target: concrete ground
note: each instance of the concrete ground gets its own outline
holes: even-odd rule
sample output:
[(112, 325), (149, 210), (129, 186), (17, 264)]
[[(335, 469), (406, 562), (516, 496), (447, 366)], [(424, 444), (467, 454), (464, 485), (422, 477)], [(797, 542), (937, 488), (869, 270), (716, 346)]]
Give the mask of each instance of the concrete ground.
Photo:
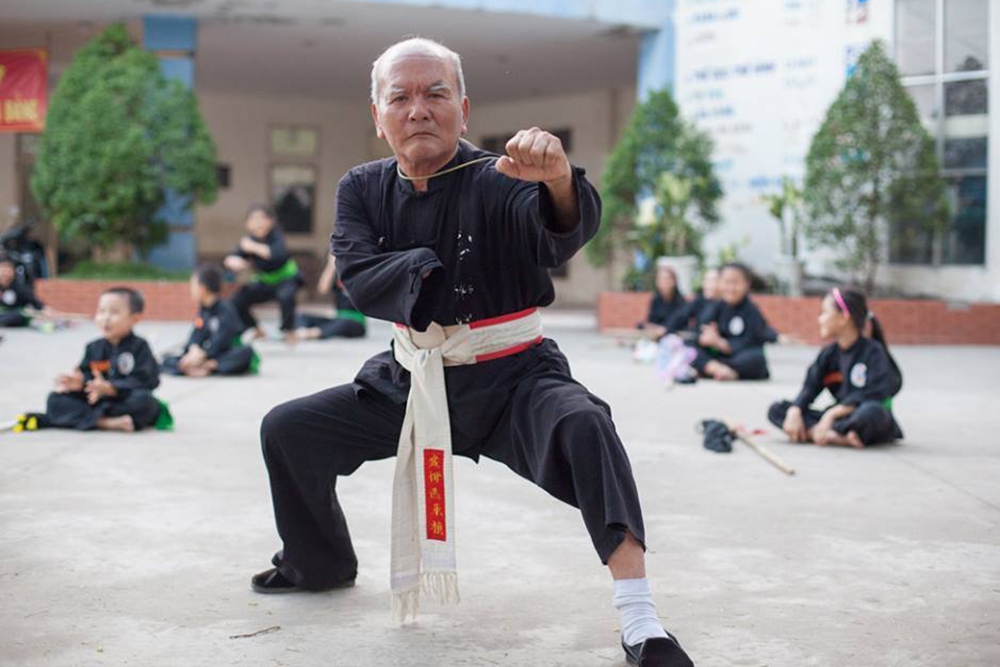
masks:
[[(304, 344), (291, 350), (271, 341), (259, 345), (264, 361), (260, 377), (198, 381), (166, 377), (158, 393), (172, 404), (177, 430), (130, 435), (53, 431), (0, 437), (0, 664), (23, 667), (74, 665), (399, 665), (623, 665), (608, 573), (600, 566), (578, 515), (494, 462), (459, 459), (456, 466), (461, 606), (428, 609), (414, 625), (398, 628), (389, 616), (388, 555), (392, 461), (369, 464), (338, 486), (362, 563), (356, 588), (332, 593), (264, 597), (250, 592), (248, 581), (278, 547), (256, 429), (264, 412), (281, 401), (349, 380), (364, 358), (385, 347), (390, 330), (379, 323), (367, 340)], [(649, 367), (632, 364), (626, 350), (591, 332), (589, 318), (550, 314), (548, 328), (569, 356), (577, 377), (610, 403), (633, 463), (644, 505), (650, 549), (648, 563), (661, 616), (701, 666), (994, 666), (1000, 664), (1000, 392), (997, 387), (1000, 348), (895, 348), (907, 382), (895, 408), (907, 436), (903, 444), (860, 451), (789, 445), (775, 434), (760, 439), (799, 471), (787, 478), (742, 445), (728, 456), (705, 451), (692, 427), (698, 418), (723, 417), (761, 428), (769, 401), (794, 394), (815, 349), (792, 347), (771, 349), (772, 382), (723, 385), (706, 382), (666, 392)], [(0, 416), (42, 407), (53, 375), (74, 365), (94, 330), (88, 325), (52, 335), (8, 330), (0, 347)], [(184, 338), (183, 325), (148, 322), (139, 329), (157, 350)]]

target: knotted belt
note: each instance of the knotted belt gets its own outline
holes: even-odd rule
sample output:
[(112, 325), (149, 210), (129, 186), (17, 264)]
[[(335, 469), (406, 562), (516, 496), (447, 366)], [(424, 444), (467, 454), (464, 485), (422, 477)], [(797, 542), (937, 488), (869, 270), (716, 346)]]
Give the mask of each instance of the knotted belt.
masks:
[(543, 340), (540, 314), (534, 308), (511, 314), (461, 325), (443, 327), (433, 322), (424, 333), (398, 324), (393, 328), (395, 360), (411, 374), (411, 385), (398, 447), (393, 489), (391, 556), (391, 585), (394, 615), (402, 622), (418, 613), (421, 592), (426, 592), (442, 603), (459, 601), (456, 562), (451, 426), (444, 374), (445, 366), (469, 365), (509, 356), (523, 351)]

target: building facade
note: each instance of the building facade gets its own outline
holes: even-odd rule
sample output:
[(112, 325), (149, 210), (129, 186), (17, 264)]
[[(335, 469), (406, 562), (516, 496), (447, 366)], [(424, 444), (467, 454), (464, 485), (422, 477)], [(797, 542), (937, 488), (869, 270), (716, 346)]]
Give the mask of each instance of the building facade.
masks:
[[(385, 46), (410, 33), (437, 38), (462, 53), (472, 106), (469, 139), (484, 146), (497, 146), (514, 131), (533, 124), (561, 133), (572, 157), (596, 182), (636, 103), (648, 90), (671, 86), (685, 116), (714, 137), (716, 167), (726, 189), (722, 224), (707, 240), (708, 257), (732, 247), (760, 272), (769, 273), (778, 250), (778, 229), (759, 198), (787, 176), (801, 179), (805, 152), (825, 110), (845, 81), (853, 61), (873, 38), (888, 42), (928, 126), (937, 140), (955, 214), (947, 233), (929, 239), (894, 229), (879, 280), (899, 290), (962, 300), (1000, 300), (1000, 178), (988, 165), (997, 163), (997, 141), (989, 142), (1000, 84), (988, 36), (1000, 34), (1000, 12), (991, 0), (440, 0), (292, 0), (278, 4), (247, 0), (206, 0), (171, 4), (156, 0), (97, 0), (87, 3), (0, 0), (0, 48), (47, 46), (51, 57), (50, 83), (53, 87), (78, 48), (110, 21), (124, 20), (135, 38), (160, 57), (164, 72), (193, 87), (218, 148), (220, 195), (213, 205), (172, 213), (171, 241), (153, 255), (159, 264), (182, 267), (226, 254), (239, 238), (247, 205), (270, 200), (279, 207), (292, 249), (308, 264), (321, 265), (334, 218), (336, 181), (353, 165), (385, 155), (386, 147), (375, 135), (367, 103), (369, 64)], [(28, 183), (36, 137), (0, 133), (0, 211), (19, 205), (26, 214), (34, 214)], [(598, 291), (615, 288), (625, 268), (621, 262), (597, 270), (581, 254), (556, 279), (560, 305), (591, 305)], [(819, 248), (806, 253), (810, 272), (833, 275), (830, 257)]]

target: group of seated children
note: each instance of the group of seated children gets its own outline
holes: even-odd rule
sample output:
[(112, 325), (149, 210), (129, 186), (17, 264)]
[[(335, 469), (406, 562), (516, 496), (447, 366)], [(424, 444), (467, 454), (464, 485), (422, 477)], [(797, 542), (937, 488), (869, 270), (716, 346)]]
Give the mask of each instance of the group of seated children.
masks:
[[(902, 439), (902, 432), (892, 413), (892, 398), (902, 389), (901, 371), (889, 351), (880, 322), (868, 309), (866, 297), (858, 291), (834, 289), (823, 298), (819, 320), (820, 337), (828, 342), (807, 372), (804, 386), (794, 401), (782, 401), (772, 404), (767, 417), (795, 442), (860, 447)], [(699, 376), (720, 380), (765, 379), (769, 376), (763, 345), (784, 340), (769, 324), (749, 297), (751, 274), (745, 266), (734, 263), (704, 273), (700, 295), (687, 301), (679, 293), (675, 274), (669, 266), (659, 265), (654, 298), (644, 327), (660, 337), (667, 367), (676, 380)], [(835, 399), (835, 404), (825, 410), (813, 409), (812, 404), (826, 388)]]
[(703, 278), (701, 293), (694, 299), (686, 300), (680, 295), (673, 269), (665, 265), (657, 266), (656, 291), (645, 327), (661, 336), (662, 366), (674, 381), (690, 382), (699, 377), (711, 378), (722, 381), (767, 379), (769, 374), (763, 345), (786, 340), (767, 324), (763, 315), (750, 298), (751, 274), (747, 267), (738, 263), (727, 263), (719, 271), (709, 270)]
[[(252, 207), (247, 219), (249, 235), (242, 240), (238, 252), (226, 258), (227, 265), (235, 269), (258, 268), (258, 274), (229, 300), (222, 298), (224, 271), (214, 264), (197, 267), (190, 280), (191, 296), (198, 308), (192, 331), (180, 354), (164, 356), (161, 366), (146, 341), (132, 332), (144, 309), (142, 294), (128, 287), (114, 287), (101, 294), (94, 319), (103, 337), (87, 345), (83, 359), (75, 370), (59, 376), (44, 413), (25, 413), (4, 426), (11, 431), (30, 431), (49, 427), (135, 431), (150, 427), (171, 428), (173, 421), (166, 404), (156, 399), (152, 392), (159, 384), (160, 372), (197, 378), (213, 375), (237, 375), (257, 372), (260, 358), (252, 346), (242, 343), (242, 333), (249, 328), (260, 328), (249, 307), (275, 297), (281, 306), (281, 331), (298, 339), (317, 339), (365, 336), (365, 317), (357, 311), (337, 281), (335, 263), (331, 256), (320, 280), (319, 293), (333, 292), (337, 314), (332, 318), (303, 314), (295, 317), (295, 295), (302, 282), (297, 266), (289, 255), (272, 213), (263, 206)], [(30, 291), (15, 280), (13, 263), (0, 258), (0, 322), (9, 326), (24, 326), (29, 315), (19, 312), (25, 305), (41, 312), (50, 312)]]

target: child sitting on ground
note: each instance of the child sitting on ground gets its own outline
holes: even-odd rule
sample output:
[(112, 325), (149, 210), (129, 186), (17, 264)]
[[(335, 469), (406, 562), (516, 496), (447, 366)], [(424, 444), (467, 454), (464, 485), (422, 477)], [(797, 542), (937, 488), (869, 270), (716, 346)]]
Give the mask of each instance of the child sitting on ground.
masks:
[(50, 317), (55, 315), (55, 311), (43, 304), (35, 295), (30, 286), (18, 279), (14, 260), (5, 254), (0, 253), (0, 327), (25, 327), (30, 325), (33, 316), (25, 309), (32, 309), (43, 316)]
[(700, 375), (722, 381), (768, 379), (769, 373), (763, 346), (784, 339), (770, 327), (762, 314), (749, 297), (751, 282), (751, 270), (739, 263), (730, 263), (723, 266), (720, 272), (720, 300), (715, 303), (701, 328), (697, 342), (697, 355), (692, 365)]
[(191, 278), (190, 285), (192, 299), (200, 306), (193, 328), (182, 355), (174, 355), (163, 357), (162, 372), (199, 378), (214, 374), (225, 375), (237, 375), (255, 371), (260, 362), (252, 346), (242, 344), (240, 337), (242, 323), (234, 306), (228, 301), (221, 298), (223, 275), (221, 268), (213, 265), (204, 265), (197, 268)]
[[(811, 442), (821, 445), (841, 445), (859, 448), (902, 438), (903, 434), (891, 411), (891, 399), (902, 389), (901, 371), (889, 352), (881, 325), (868, 308), (865, 296), (859, 292), (834, 288), (823, 300), (818, 321), (822, 339), (834, 341), (821, 350), (816, 360), (808, 369), (803, 387), (795, 401), (776, 402), (770, 407), (768, 418), (795, 442)], [(812, 409), (811, 404), (826, 388), (836, 399), (836, 404), (824, 411)], [(863, 335), (868, 324), (872, 327), (870, 337)]]
[(159, 385), (159, 368), (147, 342), (134, 333), (133, 329), (140, 319), (144, 304), (142, 296), (134, 290), (126, 287), (115, 287), (105, 291), (99, 298), (95, 321), (103, 336), (88, 344), (82, 361), (71, 373), (59, 375), (55, 391), (48, 396), (46, 413), (31, 413), (19, 416), (12, 429), (17, 431), (51, 427), (85, 430), (99, 429), (130, 432), (153, 426), (164, 428), (170, 423), (169, 411), (151, 393)]
[(658, 262), (655, 278), (655, 290), (645, 322), (639, 325), (651, 338), (657, 339), (665, 335), (678, 312), (688, 305), (678, 287), (676, 273), (670, 265), (662, 262)]
[(332, 293), (335, 311), (333, 318), (307, 313), (298, 314), (296, 318), (296, 335), (302, 340), (330, 339), (335, 337), (346, 338), (357, 338), (366, 336), (366, 318), (354, 305), (343, 288), (336, 273), (336, 260), (331, 254), (317, 284), (317, 293), (322, 294)]
[(675, 312), (667, 327), (669, 333), (675, 333), (687, 340), (695, 340), (703, 324), (707, 323), (719, 298), (719, 270), (714, 268), (709, 268), (703, 274), (700, 290), (693, 300), (688, 301)]
[(255, 205), (249, 209), (246, 220), (247, 235), (242, 238), (237, 249), (223, 260), (225, 268), (238, 273), (252, 269), (256, 271), (250, 282), (243, 285), (231, 299), (242, 321), (242, 331), (253, 328), (257, 339), (265, 336), (251, 310), (253, 305), (277, 300), (281, 314), (280, 329), (288, 342), (294, 342), (296, 294), (303, 283), (298, 266), (287, 250), (283, 234), (276, 224), (275, 214), (271, 206)]

